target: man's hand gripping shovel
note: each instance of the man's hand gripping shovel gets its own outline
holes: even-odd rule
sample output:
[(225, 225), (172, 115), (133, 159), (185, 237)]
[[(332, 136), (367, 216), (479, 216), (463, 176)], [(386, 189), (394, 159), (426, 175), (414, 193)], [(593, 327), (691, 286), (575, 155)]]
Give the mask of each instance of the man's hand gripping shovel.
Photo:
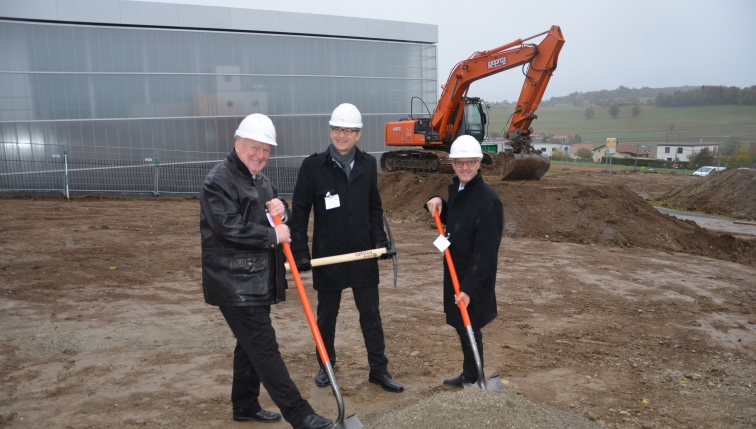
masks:
[[(337, 383), (333, 369), (328, 354), (326, 350), (315, 318), (293, 257), (289, 243), (282, 243), (285, 254), (292, 272), (304, 311), (318, 350), (319, 354), (324, 365), (338, 406), (338, 416), (335, 423), (331, 428), (336, 429), (361, 429), (364, 427), (357, 416), (353, 414), (344, 421), (344, 401)], [(279, 226), (282, 222), (279, 216), (273, 216), (274, 223)]]
[[(473, 353), (478, 374), (477, 382), (470, 384), (463, 385), (467, 387), (474, 385), (485, 391), (494, 390), (505, 390), (503, 383), (498, 375), (493, 377), (489, 380), (485, 380), (482, 364), (471, 324), (465, 302), (461, 299), (458, 304)], [(459, 296), (460, 292), (460, 286), (455, 267), (454, 266), (450, 251), (447, 246), (444, 250), (445, 257), (455, 291), (455, 296)], [(433, 215), (439, 234), (444, 237), (444, 230), (440, 218), (438, 210), (436, 210)]]

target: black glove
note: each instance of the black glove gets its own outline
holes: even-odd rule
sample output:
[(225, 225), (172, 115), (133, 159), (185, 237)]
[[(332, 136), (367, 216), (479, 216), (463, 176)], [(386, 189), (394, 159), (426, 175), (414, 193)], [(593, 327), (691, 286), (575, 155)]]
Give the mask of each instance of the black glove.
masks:
[[(389, 242), (386, 240), (385, 240), (378, 242), (376, 245), (376, 249), (386, 248), (387, 251), (389, 247)], [(393, 257), (387, 253), (383, 253), (379, 258), (379, 259), (384, 260), (390, 259)]]
[(295, 261), (296, 265), (297, 268), (299, 272), (303, 272), (310, 271), (312, 268), (311, 263), (309, 258), (303, 258)]

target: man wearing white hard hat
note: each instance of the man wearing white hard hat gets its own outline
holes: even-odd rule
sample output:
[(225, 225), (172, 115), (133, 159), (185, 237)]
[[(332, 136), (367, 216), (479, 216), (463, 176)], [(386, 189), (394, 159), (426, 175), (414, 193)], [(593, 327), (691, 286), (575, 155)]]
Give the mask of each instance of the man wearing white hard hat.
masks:
[[(225, 160), (210, 171), (203, 184), (200, 196), (200, 227), (202, 243), (202, 279), (205, 302), (219, 307), (237, 341), (234, 353), (231, 401), (234, 421), (276, 422), (282, 417), (295, 428), (318, 429), (329, 427), (332, 421), (319, 416), (302, 396), (292, 380), (280, 354), (275, 332), (270, 319), (271, 306), (285, 300), (286, 285), (283, 253), (281, 243), (290, 242), (289, 224), (292, 216), (286, 204), (278, 198), (277, 190), (261, 172), (267, 163), (272, 146), (277, 146), (275, 126), (267, 116), (254, 113), (243, 120), (236, 131), (234, 147)], [(282, 414), (263, 410), (258, 400), (261, 383)], [(269, 220), (266, 211), (272, 216), (279, 215), (285, 223), (275, 227)]]
[(483, 156), (479, 142), (471, 135), (458, 136), (452, 144), (449, 157), (456, 176), (448, 189), (448, 201), (439, 196), (430, 197), (425, 206), (432, 216), (437, 209), (451, 241), (449, 248), (460, 284), (460, 294), (456, 297), (447, 265), (444, 260), (443, 300), (447, 323), (457, 330), (461, 342), (464, 360), (461, 374), (443, 381), (447, 385), (462, 387), (464, 383), (474, 383), (478, 378), (477, 367), (458, 305), (460, 299), (466, 303), (481, 362), (483, 358), (483, 346), (481, 329), (497, 316), (495, 289), (498, 255), (503, 230), (504, 218), (502, 202), (497, 192), (485, 183), (479, 169)]
[[(304, 160), (299, 172), (293, 196), (292, 251), (299, 271), (313, 270), (313, 285), (318, 297), (317, 322), (330, 360), (335, 366), (337, 358), (334, 344), (337, 318), (340, 307), (342, 290), (352, 288), (368, 358), (369, 371), (368, 380), (391, 392), (403, 392), (403, 386), (394, 380), (388, 372), (388, 360), (385, 354), (385, 343), (379, 307), (379, 273), (377, 259), (370, 259), (311, 268), (308, 238), (308, 226), (310, 214), (314, 210), (312, 257), (317, 258), (387, 247), (388, 243), (383, 227), (381, 198), (377, 186), (377, 164), (375, 158), (357, 148), (363, 126), (360, 112), (353, 104), (340, 104), (333, 112), (329, 122), (330, 145), (324, 152), (315, 154)], [(322, 363), (314, 382), (321, 387), (329, 386), (329, 380)]]

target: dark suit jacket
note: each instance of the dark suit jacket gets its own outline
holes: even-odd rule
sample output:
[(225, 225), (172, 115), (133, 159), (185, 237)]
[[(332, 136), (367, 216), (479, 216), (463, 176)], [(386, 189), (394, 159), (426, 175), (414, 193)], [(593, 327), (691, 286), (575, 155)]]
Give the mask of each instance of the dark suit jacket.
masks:
[[(379, 242), (386, 240), (382, 219), (383, 214), (381, 200), (377, 185), (377, 163), (374, 157), (357, 149), (352, 170), (348, 181), (344, 171), (336, 164), (327, 151), (313, 155), (304, 160), (299, 172), (293, 195), (292, 251), (296, 260), (310, 256), (307, 231), (311, 210), (314, 211), (312, 258), (317, 258), (374, 249)], [(377, 259), (367, 259), (358, 261), (313, 268), (313, 283), (316, 290), (333, 291), (354, 288), (376, 286), (380, 283)], [(327, 194), (339, 196), (340, 207), (326, 210), (325, 198)]]

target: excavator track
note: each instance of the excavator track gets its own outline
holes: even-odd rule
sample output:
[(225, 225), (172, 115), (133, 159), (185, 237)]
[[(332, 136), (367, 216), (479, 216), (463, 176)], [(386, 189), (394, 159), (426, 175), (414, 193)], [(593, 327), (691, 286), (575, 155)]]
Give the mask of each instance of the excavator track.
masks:
[(453, 169), (447, 152), (430, 150), (401, 150), (399, 151), (391, 151), (383, 153), (381, 157), (380, 163), (382, 171), (411, 171), (420, 174), (435, 174), (439, 173), (444, 174), (453, 173)]
[[(420, 175), (435, 174), (454, 174), (448, 152), (433, 150), (401, 150), (399, 151), (391, 151), (383, 153), (380, 160), (381, 171), (410, 171)], [(482, 163), (488, 165), (494, 165), (496, 157), (492, 152), (483, 152), (484, 157)]]

